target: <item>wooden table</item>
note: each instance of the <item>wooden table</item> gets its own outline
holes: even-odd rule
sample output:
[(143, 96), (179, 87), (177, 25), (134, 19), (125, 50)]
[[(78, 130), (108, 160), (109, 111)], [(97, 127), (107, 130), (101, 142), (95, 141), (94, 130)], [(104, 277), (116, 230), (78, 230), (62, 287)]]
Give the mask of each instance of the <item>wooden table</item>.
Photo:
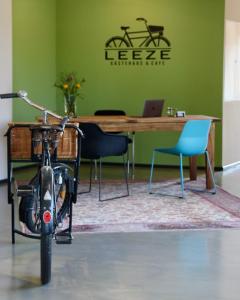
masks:
[[(212, 120), (212, 124), (210, 129), (208, 145), (207, 149), (209, 153), (210, 161), (214, 171), (214, 163), (215, 141), (215, 123), (221, 119), (214, 117), (210, 116), (198, 115), (189, 115), (185, 117), (155, 117), (149, 118), (129, 116), (80, 116), (71, 120), (71, 121), (79, 123), (95, 123), (99, 125), (103, 131), (112, 132), (116, 132), (122, 131), (127, 132), (131, 132), (160, 131), (181, 131), (186, 121), (191, 120)], [(196, 180), (197, 176), (197, 168), (196, 157), (192, 157), (190, 160), (190, 180)], [(212, 184), (211, 177), (209, 168), (206, 163), (206, 185), (207, 189), (212, 189)]]

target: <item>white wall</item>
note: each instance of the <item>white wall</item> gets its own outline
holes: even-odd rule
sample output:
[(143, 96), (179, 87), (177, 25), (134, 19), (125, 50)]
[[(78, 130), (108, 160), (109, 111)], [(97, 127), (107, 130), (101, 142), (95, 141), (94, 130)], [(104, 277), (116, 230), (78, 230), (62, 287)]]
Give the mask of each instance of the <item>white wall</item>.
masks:
[(240, 1), (238, 0), (226, 0), (225, 3), (225, 18), (230, 20), (239, 21), (240, 21)]
[(240, 22), (235, 21), (227, 19), (225, 19), (225, 51), (224, 84), (224, 101), (240, 101)]
[(223, 130), (222, 158), (223, 166), (226, 166), (240, 162), (240, 138), (239, 140), (240, 132), (240, 0), (226, 0), (225, 5), (225, 17), (224, 62), (224, 86), (223, 109), (223, 118), (222, 122)]
[[(12, 90), (12, 0), (0, 0), (0, 93), (11, 92)], [(7, 124), (12, 118), (12, 105), (11, 100), (0, 100), (0, 180), (6, 178), (7, 174), (6, 138), (3, 136), (7, 128)]]

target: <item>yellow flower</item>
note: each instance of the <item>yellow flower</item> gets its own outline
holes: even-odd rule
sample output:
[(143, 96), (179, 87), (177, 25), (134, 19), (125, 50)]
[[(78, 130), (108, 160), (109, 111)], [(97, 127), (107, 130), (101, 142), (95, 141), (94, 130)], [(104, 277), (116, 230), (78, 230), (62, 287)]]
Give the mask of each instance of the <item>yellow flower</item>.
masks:
[(76, 87), (78, 90), (81, 86), (80, 83), (76, 83)]
[(64, 83), (63, 86), (64, 89), (68, 89), (68, 87), (69, 87), (67, 83)]

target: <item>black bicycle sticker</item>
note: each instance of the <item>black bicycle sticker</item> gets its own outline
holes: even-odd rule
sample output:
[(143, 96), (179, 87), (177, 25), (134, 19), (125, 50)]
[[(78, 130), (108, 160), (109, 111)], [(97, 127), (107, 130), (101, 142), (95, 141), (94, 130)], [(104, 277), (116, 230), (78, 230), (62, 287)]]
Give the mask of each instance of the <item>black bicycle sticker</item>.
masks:
[(171, 43), (168, 38), (164, 34), (164, 26), (156, 25), (149, 25), (145, 18), (140, 17), (135, 20), (144, 22), (146, 29), (138, 31), (130, 31), (130, 26), (122, 26), (120, 27), (123, 32), (123, 36), (113, 36), (108, 39), (105, 44), (105, 60), (110, 61), (111, 64), (120, 65), (122, 64), (129, 65), (134, 63), (135, 65), (148, 64), (164, 64), (164, 60), (165, 61), (170, 59)]

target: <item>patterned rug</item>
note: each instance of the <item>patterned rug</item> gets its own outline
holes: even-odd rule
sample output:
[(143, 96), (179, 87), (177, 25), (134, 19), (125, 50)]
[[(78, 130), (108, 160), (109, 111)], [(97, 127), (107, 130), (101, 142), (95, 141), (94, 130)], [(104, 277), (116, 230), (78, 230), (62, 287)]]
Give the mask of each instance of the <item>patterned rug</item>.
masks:
[[(240, 199), (217, 187), (217, 195), (211, 193), (196, 191), (204, 187), (204, 181), (200, 181), (196, 182), (186, 182), (186, 198), (184, 199), (172, 196), (160, 195), (159, 192), (173, 195), (179, 193), (179, 184), (170, 181), (153, 184), (153, 194), (149, 194), (146, 182), (140, 182), (130, 183), (130, 196), (109, 201), (101, 202), (98, 201), (98, 186), (94, 183), (91, 193), (82, 194), (78, 196), (78, 201), (73, 208), (73, 232), (135, 232), (172, 229), (192, 229), (215, 228), (240, 228)], [(102, 193), (103, 197), (109, 197), (126, 193), (126, 187), (118, 182), (114, 181), (103, 185)], [(88, 188), (87, 184), (81, 184), (78, 191), (86, 191)], [(195, 191), (189, 190), (194, 188)]]

